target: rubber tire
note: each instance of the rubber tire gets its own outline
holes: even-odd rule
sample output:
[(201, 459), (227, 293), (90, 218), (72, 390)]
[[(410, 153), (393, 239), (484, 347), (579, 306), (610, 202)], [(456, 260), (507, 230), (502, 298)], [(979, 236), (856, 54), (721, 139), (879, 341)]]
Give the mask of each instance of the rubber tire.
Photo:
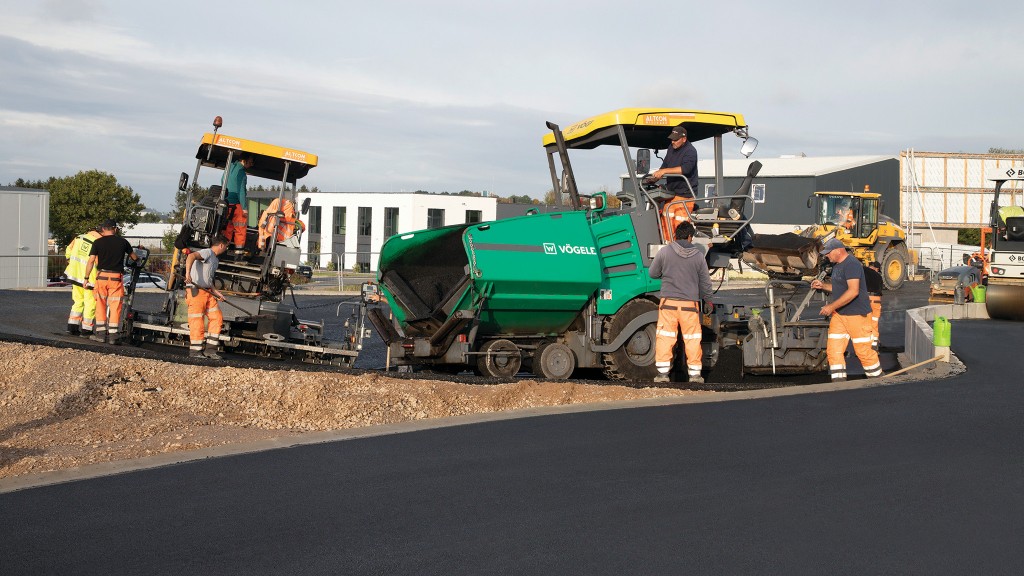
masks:
[[(512, 342), (506, 339), (498, 339), (486, 342), (479, 350), (482, 354), (478, 356), (477, 367), (482, 376), (502, 378), (513, 378), (519, 371), (522, 364), (522, 356), (517, 346)], [(499, 356), (494, 355), (497, 351), (506, 353)]]
[[(618, 349), (604, 355), (605, 375), (611, 379), (619, 380), (652, 381), (658, 372), (655, 362), (656, 322), (652, 322), (637, 332)], [(649, 300), (637, 299), (627, 303), (605, 324), (603, 342), (608, 343), (614, 340), (631, 321), (643, 314), (657, 310), (657, 305)]]
[(901, 246), (889, 248), (885, 253), (881, 265), (882, 277), (884, 287), (888, 290), (897, 290), (903, 285), (907, 278), (905, 249)]
[(534, 375), (553, 380), (565, 380), (571, 377), (576, 367), (576, 357), (569, 347), (560, 343), (548, 343), (541, 346), (535, 354), (532, 362)]

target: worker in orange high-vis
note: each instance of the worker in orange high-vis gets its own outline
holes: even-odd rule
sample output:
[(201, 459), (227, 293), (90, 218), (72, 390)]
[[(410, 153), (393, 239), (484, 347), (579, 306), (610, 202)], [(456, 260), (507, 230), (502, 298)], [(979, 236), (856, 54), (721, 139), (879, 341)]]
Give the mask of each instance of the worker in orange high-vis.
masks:
[(228, 170), (226, 199), (228, 205), (227, 224), (224, 230), (224, 234), (233, 245), (233, 253), (237, 258), (245, 257), (245, 249), (247, 225), (248, 219), (246, 186), (247, 188), (247, 171), (253, 167), (254, 159), (252, 155), (242, 151), (236, 160), (232, 162)]
[(846, 381), (847, 377), (845, 354), (850, 341), (867, 377), (879, 377), (883, 375), (877, 352), (872, 347), (872, 337), (873, 327), (870, 315), (871, 309), (866, 287), (866, 282), (862, 264), (848, 253), (845, 246), (840, 240), (834, 238), (827, 240), (820, 252), (834, 264), (830, 283), (815, 278), (810, 288), (831, 292), (831, 302), (821, 308), (821, 315), (831, 317), (829, 326), (826, 352), (832, 382)]
[(258, 225), (258, 247), (261, 251), (266, 248), (268, 238), (276, 234), (276, 242), (280, 242), (290, 237), (294, 234), (296, 218), (295, 206), (293, 202), (286, 198), (279, 199), (275, 198), (263, 212), (260, 217)]
[(881, 264), (877, 261), (872, 261), (864, 269), (867, 290), (871, 308), (871, 318), (873, 327), (872, 338), (872, 348), (879, 351), (879, 322), (882, 310), (882, 292), (884, 285), (883, 279), (881, 273)]
[(67, 330), (69, 334), (89, 336), (93, 332), (96, 310), (96, 305), (91, 286), (96, 280), (96, 270), (89, 279), (84, 275), (93, 242), (101, 236), (98, 227), (82, 234), (73, 239), (66, 248), (65, 255), (69, 263), (64, 272), (66, 278), (72, 285), (72, 293), (73, 303), (68, 320)]
[(98, 269), (93, 290), (93, 294), (96, 304), (96, 319), (94, 333), (89, 339), (96, 341), (118, 343), (123, 298), (125, 294), (123, 281), (124, 259), (126, 255), (133, 261), (137, 262), (138, 258), (129, 242), (116, 234), (118, 226), (113, 220), (108, 219), (101, 224), (100, 229), (101, 237), (93, 242), (85, 272), (85, 278), (89, 278), (94, 268)]
[(849, 200), (844, 200), (836, 206), (836, 224), (848, 230), (852, 230), (854, 223), (854, 213), (850, 205)]
[(659, 310), (655, 347), (655, 361), (658, 373), (654, 381), (662, 383), (671, 381), (669, 374), (673, 361), (673, 352), (678, 340), (678, 333), (682, 332), (688, 374), (690, 383), (702, 383), (701, 312), (701, 302), (711, 301), (712, 285), (704, 253), (691, 243), (695, 228), (691, 222), (686, 221), (676, 227), (674, 232), (676, 240), (662, 248), (655, 257), (649, 269), (650, 278), (661, 279)]
[[(219, 257), (227, 251), (229, 242), (224, 236), (218, 235), (213, 240), (210, 247), (189, 253), (185, 263), (185, 289), (188, 312), (188, 321), (190, 336), (189, 356), (222, 359), (216, 350), (219, 343), (219, 337), (223, 324), (223, 315), (218, 306), (218, 302), (224, 300), (224, 296), (214, 285), (215, 273), (219, 264)], [(204, 340), (206, 347), (204, 352)]]

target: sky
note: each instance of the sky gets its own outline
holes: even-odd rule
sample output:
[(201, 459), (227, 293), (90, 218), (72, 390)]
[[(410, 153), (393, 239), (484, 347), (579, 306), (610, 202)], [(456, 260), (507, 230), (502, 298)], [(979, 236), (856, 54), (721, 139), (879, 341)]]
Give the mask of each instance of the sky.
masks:
[[(1019, 29), (1024, 3), (997, 0), (976, 6), (953, 1), (836, 3), (813, 1), (636, 2), (533, 0), (501, 1), (230, 1), (0, 0), (0, 185), (96, 169), (113, 174), (154, 210), (170, 210), (179, 173), (193, 174), (198, 143), (217, 115), (225, 119), (221, 133), (317, 153), (320, 162), (301, 183), (329, 192), (472, 191), (542, 198), (552, 186), (541, 142), (547, 120), (563, 126), (617, 108), (646, 106), (740, 112), (761, 144), (752, 159), (783, 156), (896, 155), (909, 148), (932, 152), (985, 152), (992, 147), (1024, 149), (1024, 36)], [(624, 169), (620, 151), (572, 155), (580, 191), (614, 190)], [(725, 139), (725, 157), (738, 158), (739, 139)], [(710, 148), (699, 143), (701, 157), (710, 157)]]

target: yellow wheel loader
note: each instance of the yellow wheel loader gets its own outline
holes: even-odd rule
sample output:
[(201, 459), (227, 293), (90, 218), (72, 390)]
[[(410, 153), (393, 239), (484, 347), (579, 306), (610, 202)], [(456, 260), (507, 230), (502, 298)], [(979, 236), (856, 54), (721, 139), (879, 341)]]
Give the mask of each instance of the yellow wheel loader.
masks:
[(880, 212), (884, 208), (879, 194), (867, 190), (863, 192), (815, 192), (808, 200), (808, 206), (815, 209), (816, 223), (800, 231), (800, 236), (817, 238), (824, 242), (827, 238), (835, 237), (844, 243), (855, 257), (866, 265), (874, 260), (880, 262), (884, 285), (887, 290), (899, 290), (907, 278), (906, 265), (911, 258), (906, 242), (906, 232), (894, 221)]

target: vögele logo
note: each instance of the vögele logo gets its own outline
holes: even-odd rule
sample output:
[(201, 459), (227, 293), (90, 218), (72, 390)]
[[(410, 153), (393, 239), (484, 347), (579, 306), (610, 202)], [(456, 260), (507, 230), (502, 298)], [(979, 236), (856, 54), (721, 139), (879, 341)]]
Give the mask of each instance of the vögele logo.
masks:
[(553, 243), (544, 243), (543, 245), (545, 254), (550, 254), (552, 255), (557, 254), (556, 245)]

